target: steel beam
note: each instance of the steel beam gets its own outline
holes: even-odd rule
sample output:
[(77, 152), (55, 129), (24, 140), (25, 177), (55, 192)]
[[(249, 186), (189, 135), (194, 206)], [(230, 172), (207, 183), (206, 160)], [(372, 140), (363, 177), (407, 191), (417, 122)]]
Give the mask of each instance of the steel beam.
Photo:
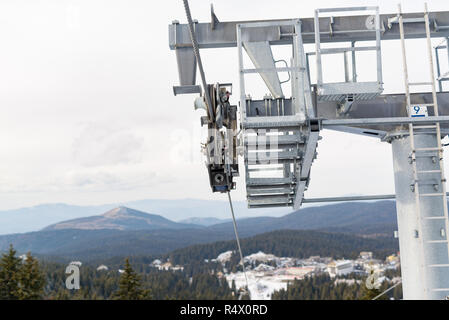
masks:
[[(439, 114), (439, 119), (433, 117), (433, 110), (429, 109), (429, 117), (423, 118), (413, 118), (413, 120), (407, 116), (405, 106), (405, 94), (393, 94), (381, 95), (372, 100), (354, 101), (349, 111), (346, 114), (342, 115), (335, 111), (340, 107), (338, 103), (334, 101), (317, 101), (317, 118), (324, 120), (322, 125), (329, 129), (335, 126), (357, 126), (369, 129), (380, 130), (379, 125), (383, 131), (390, 131), (395, 129), (399, 125), (407, 124), (414, 120), (425, 122), (441, 122), (441, 128), (449, 128), (449, 123), (446, 123), (449, 115), (449, 92), (441, 92), (437, 94)], [(251, 107), (248, 111), (248, 119), (245, 128), (272, 127), (288, 127), (292, 126), (303, 125), (304, 121), (294, 116), (282, 117), (282, 121), (277, 116), (256, 116), (255, 107), (263, 111), (265, 100), (250, 100)], [(412, 93), (411, 98), (412, 104), (427, 104), (431, 103), (432, 93)], [(289, 107), (291, 103), (290, 99), (284, 99), (285, 106)]]
[[(376, 132), (380, 135), (389, 131), (395, 131), (398, 127), (418, 118), (408, 118), (405, 106), (405, 94), (389, 94), (385, 95), (381, 95), (374, 99), (365, 101), (354, 101), (350, 109), (345, 115), (341, 115), (336, 112), (339, 106), (337, 102), (325, 101), (318, 102), (317, 109), (317, 118), (323, 119), (323, 128), (341, 131), (347, 131), (353, 129), (359, 131), (354, 133), (361, 133), (365, 130)], [(429, 117), (417, 121), (427, 122), (430, 119), (436, 120), (440, 123), (442, 130), (449, 129), (449, 124), (446, 117), (449, 116), (449, 92), (437, 93), (438, 107), (440, 118), (431, 118), (434, 114), (430, 107), (429, 109)], [(429, 104), (432, 100), (432, 93), (412, 93), (411, 98), (411, 104)]]
[[(371, 15), (361, 15), (359, 16), (335, 16), (332, 20), (327, 17), (320, 18), (320, 42), (340, 42), (369, 41), (376, 40), (376, 33), (370, 29)], [(230, 22), (208, 23), (195, 23), (195, 33), (200, 48), (221, 48), (237, 46), (236, 31), (236, 25), (248, 23), (252, 21), (232, 21)], [(253, 41), (270, 41), (271, 45), (291, 44), (294, 32), (291, 26), (269, 27), (262, 27), (247, 29), (249, 39)], [(185, 47), (192, 47), (187, 24), (175, 24), (169, 25), (169, 45), (172, 50)], [(428, 13), (432, 24), (431, 37), (449, 37), (449, 11)], [(381, 40), (396, 40), (400, 38), (398, 24), (390, 23), (391, 29), (388, 22), (395, 18), (398, 14), (380, 14)], [(301, 18), (301, 24), (303, 43), (315, 43), (314, 28), (314, 18)], [(404, 27), (407, 38), (425, 38), (424, 23), (406, 23)], [(408, 13), (403, 15), (404, 19), (411, 19), (422, 18), (422, 13)], [(264, 20), (259, 22), (289, 21), (293, 19), (279, 19), (277, 20)]]
[(316, 203), (337, 202), (341, 202), (360, 201), (381, 200), (395, 199), (395, 195), (393, 194), (391, 195), (377, 195), (361, 196), (357, 196), (335, 197), (313, 198), (307, 198), (303, 200), (303, 203)]
[(449, 124), (449, 116), (431, 116), (422, 118), (402, 117), (397, 117), (375, 118), (348, 119), (322, 120), (321, 124), (324, 128), (328, 127), (343, 126), (369, 126), (398, 125), (404, 125), (412, 123), (422, 125), (427, 124), (444, 123)]
[[(318, 203), (337, 202), (341, 202), (362, 201), (383, 200), (388, 200), (395, 199), (397, 195), (393, 194), (387, 194), (383, 195), (376, 195), (354, 196), (348, 196), (334, 197), (312, 198), (307, 198), (303, 199), (303, 203)], [(449, 196), (449, 192), (445, 194), (447, 195), (445, 196)]]

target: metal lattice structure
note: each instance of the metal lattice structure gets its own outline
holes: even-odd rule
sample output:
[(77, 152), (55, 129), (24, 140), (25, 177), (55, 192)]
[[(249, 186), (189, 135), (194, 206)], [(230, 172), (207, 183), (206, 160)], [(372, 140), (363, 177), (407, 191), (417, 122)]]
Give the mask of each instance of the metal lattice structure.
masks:
[[(383, 89), (382, 74), (381, 51), (381, 35), (379, 7), (352, 7), (350, 8), (341, 8), (319, 9), (315, 10), (314, 26), (315, 30), (315, 48), (317, 79), (317, 96), (320, 101), (337, 101), (348, 105), (355, 100), (367, 100), (375, 98), (382, 93)], [(356, 47), (354, 42), (351, 42), (351, 47), (335, 48), (322, 48), (321, 43), (321, 32), (320, 19), (320, 13), (350, 12), (353, 11), (371, 11), (375, 14), (366, 19), (366, 28), (375, 34), (375, 46), (360, 46)], [(323, 78), (322, 55), (327, 54), (342, 54), (344, 55), (345, 69), (345, 82), (335, 83), (324, 83)], [(374, 51), (376, 54), (376, 81), (368, 82), (357, 82), (355, 69), (356, 61), (355, 53), (362, 51)], [(351, 57), (353, 69), (353, 76), (352, 81), (349, 80), (348, 71), (348, 60), (346, 56), (348, 52), (352, 53)], [(333, 32), (333, 18), (324, 18), (329, 21), (329, 30)]]
[[(319, 130), (307, 125), (301, 126), (288, 126), (289, 123), (305, 123), (307, 119), (314, 118), (314, 112), (310, 87), (306, 67), (306, 60), (302, 42), (301, 25), (299, 20), (237, 24), (237, 45), (239, 53), (240, 94), (241, 118), (242, 127), (245, 131), (244, 136), (244, 151), (248, 207), (292, 206), (299, 208), (305, 188), (307, 187), (311, 164), (314, 159)], [(251, 28), (269, 27), (269, 28), (282, 26), (291, 27), (293, 32), (291, 66), (282, 68), (276, 67), (269, 41), (244, 41)], [(245, 77), (246, 73), (259, 73), (272, 94), (266, 96), (261, 100), (252, 100), (245, 91)], [(287, 99), (283, 95), (278, 72), (290, 72), (292, 97)], [(243, 49), (244, 47), (256, 68), (252, 69), (244, 69), (243, 64)]]
[[(244, 157), (245, 179), (249, 207), (269, 207), (290, 206), (296, 209), (306, 202), (345, 201), (353, 200), (396, 199), (404, 299), (441, 299), (449, 295), (449, 248), (447, 235), (449, 229), (442, 145), (441, 139), (449, 133), (449, 93), (443, 91), (443, 82), (449, 79), (448, 74), (441, 70), (439, 53), (443, 48), (449, 50), (449, 12), (428, 12), (426, 5), (423, 13), (380, 14), (378, 7), (333, 8), (316, 10), (314, 18), (221, 22), (212, 10), (210, 23), (198, 23), (180, 24), (176, 21), (169, 26), (170, 48), (176, 52), (180, 82), (174, 89), (175, 94), (196, 93), (202, 96), (196, 100), (196, 107), (205, 109), (209, 115), (202, 117), (202, 124), (208, 126), (210, 133), (205, 145), (212, 191), (228, 192), (236, 186), (232, 179), (240, 173), (236, 160), (239, 153)], [(396, 195), (310, 199), (304, 198), (310, 179), (311, 168), (322, 129), (329, 129), (378, 138), (392, 145)], [(226, 85), (206, 85), (199, 54), (199, 49), (216, 49), (236, 46), (239, 58), (239, 106), (231, 106)], [(389, 40), (401, 40), (403, 51), (405, 93), (383, 95), (381, 43)], [(427, 64), (431, 77), (427, 82), (409, 82), (405, 45), (406, 39), (425, 39), (428, 53)], [(343, 56), (345, 72), (344, 82), (324, 82), (322, 57), (329, 54)], [(356, 67), (356, 52), (371, 51), (375, 53), (373, 64), (376, 81), (358, 82)], [(247, 74), (259, 74), (270, 94), (255, 99), (245, 89)], [(273, 57), (272, 46), (290, 45), (292, 54), (282, 65)], [(315, 56), (316, 83), (310, 83), (309, 56)], [(288, 73), (291, 96), (287, 97), (284, 92), (285, 85), (279, 73)], [(413, 85), (426, 85), (431, 88), (429, 92), (411, 93), (409, 88)], [(339, 12), (355, 12), (368, 11), (368, 15), (332, 16)], [(431, 48), (431, 38), (444, 38), (446, 44)], [(350, 43), (350, 47), (327, 48), (326, 43)], [(203, 82), (202, 88), (196, 84), (196, 70), (198, 64)], [(245, 68), (243, 61), (245, 53), (255, 68)], [(305, 53), (304, 44), (315, 44), (315, 51)], [(373, 41), (375, 46), (358, 46), (362, 41)], [(434, 76), (433, 51), (435, 55), (437, 76)], [(440, 86), (436, 92), (435, 80)]]

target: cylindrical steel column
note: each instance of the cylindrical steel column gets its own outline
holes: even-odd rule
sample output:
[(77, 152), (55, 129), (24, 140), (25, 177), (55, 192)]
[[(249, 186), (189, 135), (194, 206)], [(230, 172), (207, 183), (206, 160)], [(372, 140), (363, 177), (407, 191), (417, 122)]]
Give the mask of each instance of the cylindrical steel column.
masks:
[[(444, 209), (443, 205), (446, 198), (442, 196), (420, 196), (417, 203), (414, 187), (414, 176), (413, 167), (410, 160), (411, 151), (410, 136), (406, 135), (391, 140), (392, 147), (395, 182), (397, 216), (400, 252), (402, 279), (403, 299), (442, 299), (449, 295), (449, 255), (447, 239), (447, 221), (444, 217)], [(419, 184), (419, 195), (442, 192), (441, 172), (439, 173), (439, 160), (437, 152), (428, 152), (417, 154), (416, 162), (417, 171), (425, 173), (418, 174)], [(415, 148), (434, 148), (437, 144), (436, 134), (414, 134)]]

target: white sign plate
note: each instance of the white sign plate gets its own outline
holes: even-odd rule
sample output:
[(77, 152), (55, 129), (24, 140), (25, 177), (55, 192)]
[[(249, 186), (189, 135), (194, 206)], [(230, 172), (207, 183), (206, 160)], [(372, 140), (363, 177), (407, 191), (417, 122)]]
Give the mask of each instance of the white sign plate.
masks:
[(427, 105), (411, 105), (410, 110), (410, 117), (427, 117), (428, 115)]

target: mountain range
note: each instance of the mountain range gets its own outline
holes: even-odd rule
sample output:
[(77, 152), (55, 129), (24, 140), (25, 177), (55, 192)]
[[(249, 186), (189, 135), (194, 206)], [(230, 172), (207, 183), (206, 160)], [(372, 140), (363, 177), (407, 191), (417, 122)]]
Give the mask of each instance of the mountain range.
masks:
[[(121, 206), (103, 214), (63, 221), (46, 227), (39, 231), (19, 234), (13, 234), (0, 236), (0, 251), (6, 249), (11, 243), (20, 252), (30, 251), (35, 254), (62, 257), (73, 259), (97, 259), (128, 255), (147, 255), (167, 253), (173, 250), (196, 244), (207, 243), (224, 240), (233, 240), (234, 234), (232, 222), (223, 222), (206, 226), (198, 224), (174, 222), (159, 215), (151, 214)], [(392, 238), (396, 226), (395, 205), (393, 201), (381, 201), (370, 203), (346, 203), (301, 209), (281, 217), (262, 217), (238, 219), (239, 232), (241, 237), (249, 237), (266, 232), (289, 229), (294, 230), (318, 230), (322, 232), (343, 233), (366, 237), (380, 238)]]
[[(245, 236), (249, 236), (253, 235), (256, 228), (259, 233), (282, 229), (305, 230), (320, 230), (334, 232), (350, 233), (364, 235), (371, 235), (392, 236), (395, 230), (397, 230), (396, 207), (394, 201), (363, 202), (352, 202), (305, 208), (280, 217), (260, 217), (240, 219), (238, 225), (240, 235)], [(210, 228), (218, 232), (228, 230), (232, 227), (232, 223), (228, 222), (211, 226)]]
[(90, 230), (110, 229), (111, 230), (145, 230), (168, 229), (181, 229), (192, 228), (196, 226), (191, 224), (174, 222), (161, 216), (147, 213), (125, 207), (117, 207), (119, 208), (112, 209), (101, 215), (68, 220), (51, 225), (43, 229), (45, 231), (67, 229)]
[(183, 223), (199, 225), (204, 226), (210, 226), (231, 221), (231, 219), (220, 219), (212, 217), (193, 217), (185, 219), (178, 221), (182, 223)]
[[(146, 212), (159, 214), (168, 219), (181, 222), (186, 219), (198, 219), (192, 223), (201, 224), (206, 220), (206, 225), (210, 225), (209, 218), (225, 220), (230, 218), (228, 202), (219, 200), (182, 199), (174, 200), (148, 199), (142, 200), (87, 206), (81, 206), (57, 203), (55, 204), (46, 204), (25, 208), (6, 210), (0, 211), (0, 235), (18, 233), (22, 233), (41, 230), (47, 226), (65, 220), (74, 219), (101, 214), (109, 210), (122, 206), (127, 207)], [(233, 206), (239, 217), (276, 216), (282, 216), (292, 211), (284, 208), (258, 209), (248, 209), (245, 201), (234, 201)], [(202, 223), (200, 219), (205, 219)]]

